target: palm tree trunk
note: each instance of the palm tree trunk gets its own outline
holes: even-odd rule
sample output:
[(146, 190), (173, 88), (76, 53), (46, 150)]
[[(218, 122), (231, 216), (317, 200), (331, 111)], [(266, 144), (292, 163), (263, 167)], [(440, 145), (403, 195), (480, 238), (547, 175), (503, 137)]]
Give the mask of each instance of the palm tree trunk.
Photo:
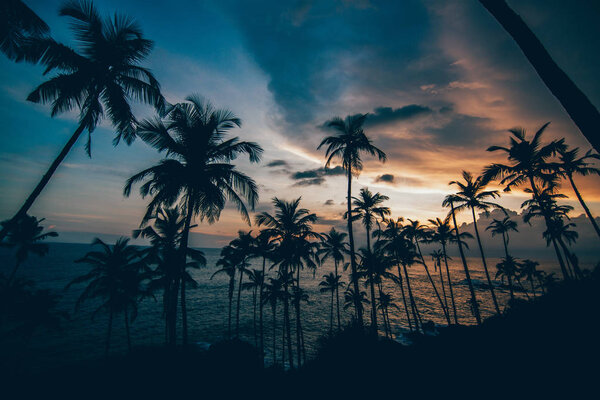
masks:
[(419, 324), (420, 318), (418, 315), (418, 311), (415, 300), (413, 295), (409, 277), (406, 266), (405, 264), (402, 264), (406, 280), (407, 287), (410, 301), (411, 305), (411, 309), (413, 314), (414, 321), (417, 332), (419, 331)]
[(452, 218), (453, 220), (455, 232), (461, 258), (471, 297), (471, 308), (477, 323), (479, 326), (481, 323), (481, 318), (479, 310), (479, 306), (477, 302), (475, 293), (473, 285), (470, 276), (470, 274), (466, 260), (462, 246), (462, 241), (461, 241), (457, 223), (456, 221), (453, 203), (454, 202), (450, 201)]
[(113, 314), (112, 309), (109, 313), (109, 320), (107, 334), (105, 350), (105, 357), (108, 358), (109, 351), (110, 345), (111, 334), (112, 328)]
[(535, 287), (533, 279), (533, 276), (529, 276), (528, 279), (530, 282), (531, 287), (534, 299), (536, 296)]
[(331, 294), (331, 298), (330, 317), (330, 334), (334, 333), (333, 332), (333, 322), (334, 304), (334, 296), (335, 292), (336, 291), (332, 290)]
[(125, 320), (126, 334), (127, 338), (128, 350), (130, 353), (132, 348), (131, 346), (130, 329), (129, 327), (128, 314), (128, 313), (127, 309), (126, 307), (124, 312)]
[(79, 125), (69, 140), (65, 145), (59, 154), (50, 166), (45, 174), (18, 211), (3, 228), (0, 232), (0, 241), (2, 241), (8, 232), (11, 226), (18, 221), (18, 219), (27, 214), (28, 211), (47, 184), (55, 172), (58, 167), (63, 161), (85, 128), (83, 125)]
[(562, 239), (559, 236), (558, 241), (564, 253), (567, 260), (570, 260), (570, 263), (573, 270), (574, 276), (579, 279), (583, 278), (583, 275), (578, 265), (575, 261), (573, 255), (570, 251), (567, 246)]
[(511, 300), (514, 300), (514, 291), (513, 287), (512, 278), (510, 274), (507, 274), (508, 283), (509, 285), (509, 289)]
[(233, 297), (234, 283), (234, 277), (231, 277), (230, 279), (228, 295), (229, 300), (228, 305), (228, 340), (232, 339), (231, 338), (231, 334), (232, 328), (231, 330), (232, 310)]
[[(379, 334), (378, 333), (377, 314), (377, 310), (376, 308), (377, 304), (377, 300), (375, 296), (374, 281), (371, 267), (369, 267), (369, 272), (371, 303), (371, 328), (375, 335)], [(366, 226), (367, 242), (367, 248), (370, 254), (371, 251), (370, 240), (370, 230), (368, 226)]]
[(263, 257), (262, 274), (262, 281), (260, 282), (259, 305), (259, 319), (260, 341), (260, 346), (261, 352), (264, 360), (264, 342), (263, 319), (263, 293), (264, 289), (265, 269), (266, 259), (267, 258)]
[(594, 228), (594, 229), (599, 237), (600, 237), (600, 228), (591, 213), (591, 212), (584, 201), (581, 195), (574, 182), (573, 178), (571, 174), (567, 174), (572, 187), (587, 216)]
[(253, 321), (254, 339), (255, 347), (258, 347), (257, 328), (257, 320), (256, 316), (257, 312), (257, 287), (254, 287), (253, 292)]
[(497, 314), (500, 314), (500, 310), (496, 296), (491, 279), (487, 266), (486, 260), (481, 242), (477, 224), (476, 219), (475, 212), (473, 207), (471, 207), (472, 214), (474, 223), (474, 227), (479, 248), (485, 272), (493, 302)]
[(271, 307), (272, 309), (272, 315), (273, 331), (272, 335), (273, 355), (273, 365), (276, 365), (277, 361), (276, 356), (276, 303), (273, 303)]
[[(337, 318), (338, 332), (341, 328), (341, 319), (340, 315), (339, 296), (339, 283), (335, 288), (336, 302), (337, 314)], [(335, 272), (336, 278), (338, 275), (338, 262), (336, 259), (334, 263), (335, 267)]]
[(181, 293), (181, 297), (180, 301), (181, 301), (182, 325), (182, 343), (185, 347), (188, 342), (188, 335), (187, 318), (186, 295), (186, 288), (185, 279), (182, 275), (181, 289), (180, 287)]
[(176, 277), (172, 282), (172, 286), (170, 296), (170, 305), (169, 303), (170, 311), (170, 327), (169, 338), (171, 346), (176, 346), (177, 338), (176, 332), (177, 320), (177, 303), (179, 291), (179, 281)]
[(518, 14), (512, 10), (504, 0), (480, 0), (480, 2), (495, 18), (513, 38), (545, 84), (552, 93), (556, 97), (580, 130), (597, 152), (600, 152), (600, 135), (598, 135), (598, 126), (600, 126), (600, 113), (587, 97), (575, 84), (569, 77), (556, 63), (540, 41)]
[(412, 332), (413, 328), (410, 316), (410, 312), (409, 312), (405, 294), (402, 276), (401, 270), (399, 264), (397, 264), (398, 277), (399, 279), (402, 297), (405, 310), (407, 319), (409, 326), (410, 331)]
[(187, 261), (189, 234), (191, 227), (191, 222), (194, 210), (192, 200), (194, 196), (194, 192), (188, 192), (186, 202), (187, 209), (186, 212), (184, 229), (183, 229), (180, 247), (180, 273), (181, 295), (182, 326), (182, 342), (185, 347), (188, 342), (187, 312), (185, 298), (185, 277), (184, 279)]
[[(438, 260), (435, 264), (437, 269), (439, 273), (441, 287), (444, 301), (444, 305), (446, 309), (448, 314), (449, 314), (449, 309), (448, 305), (446, 292), (445, 287), (441, 265), (441, 263), (438, 258)], [(450, 324), (450, 322), (447, 323)]]
[(241, 294), (243, 277), (244, 267), (245, 269), (244, 264), (240, 269), (240, 278), (238, 283), (238, 287), (236, 315), (236, 337), (239, 338), (239, 322), (240, 308)]
[(440, 295), (434, 282), (429, 271), (420, 248), (419, 242), (415, 237), (415, 241), (417, 249), (427, 275), (428, 279), (434, 290), (436, 296), (439, 302), (443, 312), (449, 326), (451, 323), (449, 313), (445, 307)]
[(301, 316), (300, 281), (300, 266), (298, 266), (296, 270), (297, 276), (296, 280), (297, 296), (295, 303), (296, 325), (296, 337), (297, 359), (297, 364), (299, 368), (301, 365), (302, 341), (302, 333)]
[(459, 325), (457, 314), (456, 306), (451, 279), (449, 269), (447, 257), (446, 246), (445, 242), (441, 242), (444, 256), (444, 258), (446, 273), (448, 281), (449, 290), (453, 309), (453, 313), (455, 324)]
[[(289, 314), (289, 293), (286, 285), (285, 289), (284, 310), (284, 319), (285, 335), (287, 340), (288, 354), (290, 369), (294, 368), (293, 356), (291, 340), (291, 326)], [(285, 343), (284, 346), (285, 348)]]
[[(353, 284), (355, 293), (360, 294), (360, 291), (358, 283), (356, 263), (355, 257), (354, 240), (352, 227), (351, 190), (352, 175), (350, 169), (347, 172), (348, 185), (347, 183), (347, 207), (348, 229), (348, 235), (350, 251), (350, 261), (352, 277), (352, 284)], [(358, 325), (362, 327), (363, 325), (363, 316), (362, 303), (359, 295), (354, 299)]]

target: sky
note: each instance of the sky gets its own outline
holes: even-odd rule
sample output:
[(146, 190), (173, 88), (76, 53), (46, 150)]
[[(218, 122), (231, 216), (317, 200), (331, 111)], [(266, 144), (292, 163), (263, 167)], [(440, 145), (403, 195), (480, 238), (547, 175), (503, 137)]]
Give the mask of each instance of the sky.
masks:
[[(324, 152), (316, 149), (322, 138), (330, 133), (322, 127), (330, 118), (370, 112), (364, 131), (389, 156), (386, 164), (367, 157), (362, 175), (353, 182), (355, 195), (363, 186), (388, 196), (393, 216), (424, 220), (446, 215), (440, 203), (452, 190), (447, 182), (460, 178), (462, 169), (478, 174), (487, 163), (502, 161), (502, 155), (485, 151), (488, 146), (508, 144), (508, 129), (520, 125), (532, 133), (545, 122), (551, 121), (545, 140), (565, 137), (570, 147), (591, 148), (505, 31), (476, 0), (417, 0), (391, 1), (360, 0), (312, 1), (179, 1), (168, 7), (160, 0), (99, 0), (94, 3), (104, 16), (117, 12), (133, 16), (156, 46), (145, 64), (161, 82), (163, 93), (172, 104), (191, 94), (200, 94), (218, 107), (230, 109), (243, 120), (243, 126), (230, 134), (259, 143), (265, 149), (262, 163), (255, 165), (241, 158), (235, 161), (237, 167), (255, 179), (261, 191), (257, 212), (270, 211), (273, 196), (288, 200), (302, 196), (302, 204), (320, 217), (317, 229), (324, 231), (331, 226), (343, 227), (346, 181), (340, 168), (324, 169)], [(126, 178), (158, 162), (162, 157), (139, 139), (131, 145), (112, 146), (113, 129), (105, 122), (93, 133), (92, 158), (86, 157), (83, 140), (77, 143), (29, 213), (46, 219), (45, 225), (60, 233), (61, 241), (88, 242), (95, 236), (112, 239), (128, 234), (139, 225), (148, 201), (135, 193), (127, 199), (121, 195)], [(26, 102), (27, 93), (44, 80), (42, 67), (14, 63), (0, 56), (0, 220), (12, 217), (76, 127), (77, 113), (67, 113), (51, 119), (48, 107)], [(543, 42), (554, 58), (597, 107), (600, 103), (600, 54), (597, 47), (599, 4), (583, 0), (509, 1)], [(234, 207), (228, 204), (218, 223), (195, 227), (191, 245), (217, 248), (229, 242), (239, 229), (258, 229), (245, 224)], [(24, 1), (48, 23), (56, 40), (72, 44), (67, 18), (58, 16), (59, 1), (28, 0)], [(575, 178), (593, 214), (600, 215), (600, 176)], [(527, 195), (518, 190), (499, 199), (500, 204), (517, 212)], [(583, 212), (567, 184), (563, 189), (575, 217)], [(135, 105), (136, 115), (141, 119), (154, 116), (150, 107)], [(469, 215), (459, 215), (459, 222), (469, 222)]]

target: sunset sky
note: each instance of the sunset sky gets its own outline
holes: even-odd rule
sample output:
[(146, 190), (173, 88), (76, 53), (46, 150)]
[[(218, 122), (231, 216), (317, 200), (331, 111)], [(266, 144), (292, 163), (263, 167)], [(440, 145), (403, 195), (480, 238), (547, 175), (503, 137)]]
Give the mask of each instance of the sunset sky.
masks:
[[(460, 178), (461, 169), (479, 173), (485, 164), (502, 160), (501, 155), (484, 151), (488, 146), (508, 144), (508, 128), (522, 125), (532, 134), (543, 122), (552, 121), (545, 139), (565, 137), (568, 145), (591, 148), (536, 74), (511, 38), (476, 0), (333, 1), (181, 1), (165, 6), (165, 1), (97, 0), (95, 4), (104, 15), (118, 11), (136, 18), (147, 37), (155, 41), (155, 49), (145, 64), (155, 73), (169, 102), (176, 102), (196, 92), (220, 107), (232, 109), (243, 121), (243, 127), (230, 133), (258, 143), (264, 148), (263, 162), (255, 166), (242, 159), (235, 163), (260, 184), (260, 202), (256, 211), (270, 210), (270, 199), (275, 196), (285, 199), (303, 197), (303, 205), (322, 216), (319, 230), (340, 222), (344, 210), (346, 181), (339, 169), (324, 171), (324, 152), (315, 149), (327, 133), (321, 126), (334, 116), (371, 112), (364, 130), (389, 157), (385, 165), (366, 157), (365, 170), (355, 183), (354, 192), (366, 186), (389, 196), (393, 215), (423, 220), (445, 215), (440, 202), (452, 190), (447, 182)], [(29, 213), (42, 218), (67, 241), (90, 241), (94, 235), (128, 235), (138, 226), (148, 201), (136, 195), (125, 199), (121, 193), (127, 177), (155, 163), (162, 157), (141, 141), (113, 148), (111, 127), (106, 124), (94, 131), (91, 160), (83, 151), (84, 140), (77, 144)], [(76, 113), (50, 118), (48, 107), (26, 102), (27, 93), (44, 80), (41, 67), (14, 63), (0, 56), (0, 220), (11, 217), (76, 128)], [(560, 1), (519, 0), (510, 2), (544, 43), (554, 58), (597, 107), (600, 103), (600, 56), (596, 39), (600, 33), (597, 17), (600, 3), (582, 0)], [(232, 206), (227, 208), (217, 224), (197, 226), (192, 245), (215, 248), (229, 241), (238, 229), (248, 229)], [(60, 1), (28, 0), (27, 4), (50, 25), (54, 38), (69, 43), (68, 19), (56, 15)], [(594, 215), (600, 215), (600, 176), (576, 179)], [(499, 200), (507, 207), (517, 211), (525, 194), (515, 192)], [(567, 187), (563, 187), (576, 216), (583, 212)], [(136, 105), (139, 118), (153, 115), (150, 108)]]

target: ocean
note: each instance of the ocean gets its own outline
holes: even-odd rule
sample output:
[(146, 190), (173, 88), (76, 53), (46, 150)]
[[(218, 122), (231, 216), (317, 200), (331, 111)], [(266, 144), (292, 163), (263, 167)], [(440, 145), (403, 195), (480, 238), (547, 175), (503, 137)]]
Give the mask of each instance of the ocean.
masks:
[[(44, 257), (31, 256), (19, 269), (18, 276), (35, 281), (36, 287), (49, 289), (61, 296), (58, 308), (68, 313), (69, 318), (63, 322), (60, 331), (37, 330), (29, 343), (30, 352), (35, 355), (35, 364), (41, 366), (56, 366), (69, 364), (78, 361), (103, 357), (108, 320), (108, 315), (100, 313), (92, 320), (95, 303), (85, 303), (79, 311), (75, 312), (74, 306), (85, 285), (75, 285), (65, 291), (65, 286), (73, 279), (89, 271), (89, 265), (74, 262), (92, 248), (87, 244), (49, 243), (50, 253)], [(220, 249), (201, 249), (206, 253), (207, 267), (190, 271), (200, 288), (187, 290), (189, 341), (203, 347), (224, 339), (227, 333), (228, 291), (228, 278), (223, 275), (210, 279), (215, 271)], [(303, 303), (301, 315), (305, 338), (307, 357), (311, 358), (316, 353), (317, 339), (329, 331), (330, 305), (331, 299), (329, 293), (320, 293), (318, 285), (324, 275), (334, 270), (333, 262), (327, 262), (314, 273), (308, 270), (301, 272), (301, 284), (309, 296), (309, 303)], [(132, 346), (154, 346), (164, 344), (164, 323), (160, 293), (156, 300), (146, 299), (140, 303), (138, 316), (131, 326)], [(408, 269), (412, 286), (423, 321), (430, 320), (440, 325), (445, 325), (446, 321), (422, 266), (414, 265)], [(460, 258), (454, 257), (450, 262), (450, 268), (460, 324), (471, 324), (475, 322), (469, 310), (467, 301), (469, 294)], [(470, 257), (468, 262), (480, 304), (482, 317), (487, 317), (495, 313), (489, 292), (479, 285), (486, 281), (480, 258)], [(393, 282), (385, 282), (384, 291), (390, 293), (399, 308), (390, 308), (390, 322), (394, 338), (402, 341), (402, 333), (407, 332), (408, 328), (399, 288)], [(242, 295), (240, 314), (240, 334), (242, 339), (254, 344), (252, 292), (246, 290)], [(124, 354), (127, 350), (124, 319), (121, 314), (114, 320), (110, 354)], [(272, 316), (270, 306), (264, 306), (264, 321), (266, 364), (272, 363)], [(0, 273), (9, 274), (14, 264), (14, 256), (10, 249), (0, 248)], [(281, 354), (282, 309), (278, 309), (276, 330), (277, 356)], [(553, 259), (540, 260), (540, 269), (560, 275), (558, 267)], [(509, 290), (498, 282), (497, 295), (501, 308), (509, 301)], [(427, 256), (428, 265), (441, 295), (439, 276)], [(497, 258), (488, 258), (488, 266), (493, 277), (496, 271)], [(343, 323), (351, 320), (351, 309), (341, 311)], [(235, 305), (236, 294), (234, 298), (232, 327), (235, 331)], [(592, 262), (581, 261), (582, 268), (592, 268)], [(261, 269), (261, 260), (255, 260), (252, 268)], [(340, 306), (343, 307), (343, 296), (340, 290)], [(344, 281), (348, 281), (348, 273), (343, 271)], [(524, 293), (517, 291), (517, 297), (525, 297)], [(449, 293), (446, 286), (449, 304)]]

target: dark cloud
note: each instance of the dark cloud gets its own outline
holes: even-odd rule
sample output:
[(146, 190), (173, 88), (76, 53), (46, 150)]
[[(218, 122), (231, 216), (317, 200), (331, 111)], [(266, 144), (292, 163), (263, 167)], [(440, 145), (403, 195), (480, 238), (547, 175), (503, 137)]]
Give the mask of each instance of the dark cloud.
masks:
[(400, 186), (404, 185), (417, 186), (423, 186), (425, 182), (420, 179), (416, 178), (402, 176), (398, 176), (391, 174), (384, 174), (376, 177), (373, 182), (376, 183), (383, 183)]
[(384, 175), (377, 176), (375, 180), (375, 182), (381, 182), (390, 183), (394, 183), (395, 179), (394, 175), (390, 174), (382, 174)]
[(430, 107), (414, 104), (409, 105), (394, 109), (391, 107), (377, 107), (368, 117), (365, 123), (365, 126), (374, 126), (396, 122), (409, 120), (421, 116), (427, 115), (433, 113), (433, 111)]
[(334, 205), (334, 201), (331, 199), (329, 199), (325, 201), (324, 205), (326, 206), (330, 206)]
[(315, 178), (303, 179), (295, 183), (293, 186), (305, 186), (318, 185), (322, 185), (325, 181), (325, 179), (321, 177), (317, 177)]
[(266, 164), (266, 167), (290, 167), (289, 163), (286, 161), (285, 160), (277, 159), (278, 160), (274, 160)]
[(299, 171), (291, 174), (291, 178), (297, 180), (311, 178), (318, 178), (327, 176), (331, 176), (344, 175), (345, 171), (342, 167), (338, 166), (332, 168), (326, 168), (322, 167), (317, 169), (303, 171)]

